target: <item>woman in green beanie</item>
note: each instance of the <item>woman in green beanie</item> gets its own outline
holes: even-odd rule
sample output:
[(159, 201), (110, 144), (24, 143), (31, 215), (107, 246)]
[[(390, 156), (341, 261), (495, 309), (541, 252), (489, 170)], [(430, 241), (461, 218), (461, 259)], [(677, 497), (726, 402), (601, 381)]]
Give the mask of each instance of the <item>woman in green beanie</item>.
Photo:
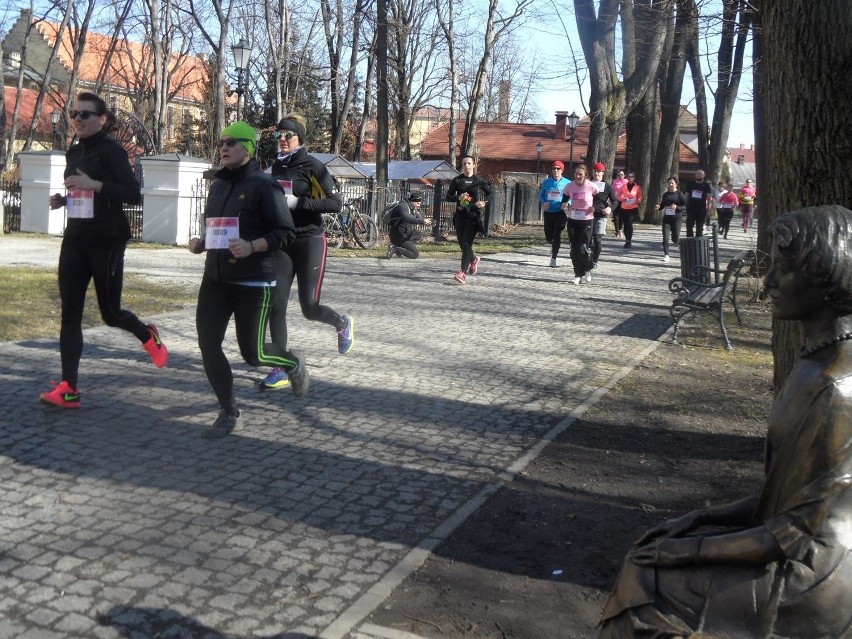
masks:
[(194, 253), (207, 252), (203, 278), (199, 291), (196, 318), (198, 337), (204, 369), (221, 407), (219, 416), (203, 434), (206, 439), (222, 437), (242, 426), (242, 415), (236, 404), (232, 370), (222, 347), (226, 330), (233, 315), (241, 356), (251, 366), (280, 367), (288, 373), (294, 395), (301, 398), (308, 390), (309, 377), (303, 360), (279, 343), (263, 343), (276, 284), (275, 254), (287, 248), (295, 238), (295, 227), (283, 192), (275, 180), (263, 172), (252, 157), (256, 143), (256, 131), (245, 122), (236, 122), (225, 128), (218, 143), (221, 167), (209, 192), (204, 214), (205, 230), (204, 237), (190, 239), (189, 250)]

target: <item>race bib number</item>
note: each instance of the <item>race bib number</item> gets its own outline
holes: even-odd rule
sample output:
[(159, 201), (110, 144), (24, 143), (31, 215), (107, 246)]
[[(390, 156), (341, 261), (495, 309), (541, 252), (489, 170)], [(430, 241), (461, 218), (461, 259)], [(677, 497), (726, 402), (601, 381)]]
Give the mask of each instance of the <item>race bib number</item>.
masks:
[(580, 210), (572, 209), (570, 212), (570, 218), (577, 220), (586, 220), (588, 213), (584, 210)]
[(674, 205), (670, 205), (665, 207), (664, 212), (665, 215), (670, 216), (676, 215), (676, 206)]
[(631, 205), (635, 205), (636, 203), (636, 198), (629, 198), (626, 200), (626, 204)]
[(292, 185), (292, 180), (278, 180), (278, 182), (285, 194), (291, 195), (293, 194)]
[(690, 196), (694, 199), (701, 199), (705, 196), (704, 195), (703, 191), (699, 190), (693, 190)]
[(239, 222), (238, 218), (232, 217), (216, 217), (206, 219), (206, 229), (205, 244), (207, 249), (229, 249), (229, 240), (239, 238)]
[(548, 202), (552, 202), (561, 201), (562, 197), (562, 192), (558, 189), (552, 189), (547, 191), (546, 198)]
[(66, 210), (68, 218), (87, 219), (92, 219), (94, 216), (94, 209), (93, 205), (94, 199), (94, 192), (91, 190), (68, 190), (66, 198)]
[(722, 203), (721, 209), (732, 209), (733, 207), (734, 206), (730, 203)]

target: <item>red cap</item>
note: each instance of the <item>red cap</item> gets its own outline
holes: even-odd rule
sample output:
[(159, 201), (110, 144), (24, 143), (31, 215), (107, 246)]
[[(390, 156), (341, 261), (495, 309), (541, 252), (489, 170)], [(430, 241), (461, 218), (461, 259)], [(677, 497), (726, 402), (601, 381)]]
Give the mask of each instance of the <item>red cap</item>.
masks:
[(606, 166), (602, 163), (598, 162), (593, 165), (593, 170), (596, 171), (601, 171), (601, 172), (606, 170)]
[(552, 168), (559, 168), (563, 170), (565, 169), (563, 162), (562, 162), (558, 160), (553, 162)]

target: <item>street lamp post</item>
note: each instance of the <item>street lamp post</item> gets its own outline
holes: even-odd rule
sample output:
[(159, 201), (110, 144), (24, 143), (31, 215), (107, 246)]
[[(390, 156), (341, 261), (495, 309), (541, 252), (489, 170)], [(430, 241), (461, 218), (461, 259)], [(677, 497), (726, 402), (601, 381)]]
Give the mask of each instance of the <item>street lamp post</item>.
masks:
[(536, 146), (537, 157), (536, 174), (537, 174), (536, 181), (537, 186), (540, 179), (540, 169), (541, 157), (543, 150), (544, 146), (542, 142), (538, 142)]
[(234, 92), (237, 94), (237, 102), (236, 119), (241, 120), (241, 99), (246, 89), (246, 82), (247, 78), (249, 61), (251, 53), (251, 46), (245, 42), (242, 37), (238, 42), (232, 46), (232, 50), (235, 67), (237, 71), (237, 85)]
[(60, 120), (61, 115), (60, 110), (56, 109), (52, 111), (50, 116), (52, 125), (52, 148), (55, 149), (57, 145), (57, 126)]
[(575, 132), (579, 121), (579, 117), (574, 110), (568, 117), (568, 124), (570, 131), (570, 154), (571, 174), (568, 179), (573, 179), (574, 169), (574, 157), (573, 152), (575, 136)]

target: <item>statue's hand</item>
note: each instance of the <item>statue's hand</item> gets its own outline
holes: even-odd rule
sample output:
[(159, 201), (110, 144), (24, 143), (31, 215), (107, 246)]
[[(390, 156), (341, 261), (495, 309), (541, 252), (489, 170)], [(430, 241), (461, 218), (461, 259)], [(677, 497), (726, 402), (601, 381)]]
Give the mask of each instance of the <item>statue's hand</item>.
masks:
[(701, 540), (700, 537), (678, 539), (664, 538), (656, 539), (645, 545), (633, 549), (629, 554), (629, 558), (636, 564), (642, 566), (676, 566), (697, 563)]
[(664, 538), (679, 537), (690, 532), (698, 527), (697, 517), (695, 512), (691, 512), (679, 517), (668, 520), (646, 531), (634, 544), (634, 548), (638, 548), (644, 546), (656, 538)]

